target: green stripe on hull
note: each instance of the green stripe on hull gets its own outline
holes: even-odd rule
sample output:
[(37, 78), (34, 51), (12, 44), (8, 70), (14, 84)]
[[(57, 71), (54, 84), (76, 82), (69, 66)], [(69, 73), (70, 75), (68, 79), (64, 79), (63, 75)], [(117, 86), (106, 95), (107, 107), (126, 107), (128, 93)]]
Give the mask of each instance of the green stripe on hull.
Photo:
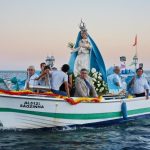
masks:
[(140, 109), (130, 110), (128, 112), (128, 115), (133, 115), (143, 113), (150, 113), (150, 108), (144, 108)]
[[(24, 110), (8, 108), (0, 108), (0, 112), (12, 112), (26, 114), (34, 115), (38, 116), (49, 117), (55, 118), (68, 119), (76, 119), (81, 120), (98, 119), (107, 119), (111, 118), (120, 117), (122, 116), (121, 112), (115, 112), (105, 113), (101, 113), (85, 114), (70, 114), (56, 113), (40, 112)], [(130, 110), (128, 111), (128, 115), (133, 115), (145, 113), (150, 113), (150, 108), (141, 108), (143, 109)]]

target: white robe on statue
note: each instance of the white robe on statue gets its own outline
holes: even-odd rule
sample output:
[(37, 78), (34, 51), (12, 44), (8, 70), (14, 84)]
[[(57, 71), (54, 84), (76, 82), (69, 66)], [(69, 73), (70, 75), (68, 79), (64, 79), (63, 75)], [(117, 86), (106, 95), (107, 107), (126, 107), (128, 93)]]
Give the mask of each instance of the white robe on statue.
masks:
[(74, 68), (74, 73), (76, 77), (79, 73), (80, 75), (80, 70), (84, 68), (88, 70), (89, 70), (90, 66), (90, 52), (91, 46), (87, 39), (82, 39), (81, 41), (80, 39), (79, 46), (79, 47), (74, 50), (75, 51), (73, 52), (78, 51), (78, 54), (75, 61)]

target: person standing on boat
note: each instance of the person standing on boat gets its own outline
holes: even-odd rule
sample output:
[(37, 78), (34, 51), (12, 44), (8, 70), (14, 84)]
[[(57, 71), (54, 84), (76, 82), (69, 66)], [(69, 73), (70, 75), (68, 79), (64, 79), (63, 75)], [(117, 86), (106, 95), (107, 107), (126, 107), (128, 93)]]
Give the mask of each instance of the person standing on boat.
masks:
[[(43, 77), (39, 79), (39, 83), (38, 84), (42, 86), (46, 86), (46, 76), (43, 76)], [(40, 70), (40, 75), (44, 73), (45, 69), (44, 69), (46, 65), (46, 63), (44, 62), (40, 64), (41, 72)]]
[(112, 83), (111, 84), (115, 85), (117, 88), (122, 88), (122, 83), (120, 75), (119, 77), (120, 71), (120, 67), (118, 66), (114, 66), (114, 70), (113, 68), (114, 73), (112, 75), (108, 76), (108, 80)]
[(49, 66), (44, 66), (44, 68), (41, 72), (40, 76), (34, 80), (38, 80), (39, 82), (37, 83), (41, 86), (49, 87), (50, 90), (51, 88), (50, 81), (51, 77), (50, 72), (51, 74), (51, 70)]
[(114, 68), (113, 81), (116, 86), (120, 88), (122, 88), (122, 83), (120, 75), (119, 77), (120, 73), (120, 67), (119, 66), (115, 66)]
[(38, 81), (35, 81), (36, 78), (38, 78), (38, 76), (35, 72), (35, 67), (33, 66), (29, 66), (27, 70), (27, 80), (26, 80), (24, 89), (29, 89), (31, 85), (32, 86), (38, 85)]
[[(72, 74), (70, 74), (68, 73), (68, 69), (69, 65), (68, 64), (64, 64), (61, 69), (66, 75), (67, 73), (68, 79), (68, 83), (70, 94), (71, 95), (73, 95), (72, 87), (73, 85), (72, 78)], [(65, 83), (63, 83), (60, 87), (60, 91), (66, 91), (65, 87)], [(67, 72), (66, 73), (66, 71), (67, 71)]]
[(96, 92), (95, 88), (90, 77), (88, 75), (88, 70), (84, 68), (80, 70), (80, 76), (76, 78), (75, 85), (75, 97), (96, 97), (98, 96)]
[[(68, 82), (68, 75), (66, 74), (69, 70), (69, 65), (65, 64), (62, 66), (63, 70), (64, 71), (60, 70), (56, 70), (51, 73), (51, 81), (50, 79), (51, 85), (51, 90), (53, 93), (61, 95), (70, 97), (69, 87)], [(65, 87), (65, 91), (60, 91), (60, 87), (63, 83)]]
[(125, 82), (122, 82), (120, 75), (120, 67), (118, 66), (114, 66), (113, 71), (114, 73), (110, 75), (107, 77), (109, 90), (110, 93), (119, 94), (121, 92), (125, 92), (126, 90), (127, 85), (126, 84)]
[(133, 78), (130, 83), (129, 86), (131, 86), (133, 89), (133, 93), (135, 96), (136, 97), (141, 97), (146, 96), (146, 99), (149, 99), (149, 90), (150, 88), (147, 81), (145, 77), (143, 77), (143, 70), (142, 68), (138, 68), (136, 71), (136, 76), (134, 77)]

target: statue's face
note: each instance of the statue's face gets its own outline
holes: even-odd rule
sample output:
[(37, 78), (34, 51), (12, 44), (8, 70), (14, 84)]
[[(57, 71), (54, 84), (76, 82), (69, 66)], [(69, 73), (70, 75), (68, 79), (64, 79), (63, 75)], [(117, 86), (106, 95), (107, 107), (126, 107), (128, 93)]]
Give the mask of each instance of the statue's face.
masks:
[(87, 33), (83, 32), (81, 35), (83, 39), (87, 39)]

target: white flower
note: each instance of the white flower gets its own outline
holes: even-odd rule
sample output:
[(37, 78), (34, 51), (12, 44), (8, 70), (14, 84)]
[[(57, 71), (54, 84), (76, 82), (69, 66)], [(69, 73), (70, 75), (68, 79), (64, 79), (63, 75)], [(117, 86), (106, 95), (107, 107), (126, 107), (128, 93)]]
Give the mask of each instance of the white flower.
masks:
[(93, 82), (96, 82), (96, 79), (94, 78), (92, 78)]
[(104, 88), (104, 87), (101, 88), (103, 92)]
[(101, 76), (98, 76), (98, 79), (101, 80), (102, 80)]
[(95, 73), (96, 71), (95, 67), (94, 69), (93, 67), (91, 70), (92, 73)]
[(93, 75), (94, 78), (97, 78), (97, 73), (96, 71)]
[(98, 87), (102, 86), (100, 85), (102, 84), (97, 84)]

